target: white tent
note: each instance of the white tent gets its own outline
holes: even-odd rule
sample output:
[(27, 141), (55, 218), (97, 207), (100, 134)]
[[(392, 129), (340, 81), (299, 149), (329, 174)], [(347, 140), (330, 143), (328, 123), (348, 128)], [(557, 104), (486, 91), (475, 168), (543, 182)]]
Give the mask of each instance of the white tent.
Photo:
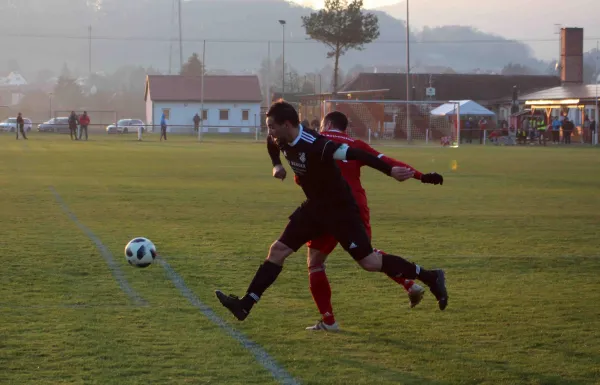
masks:
[(462, 100), (460, 101), (451, 101), (451, 103), (447, 103), (440, 106), (431, 111), (431, 115), (442, 116), (449, 116), (456, 115), (456, 103), (458, 103), (460, 107), (460, 116), (494, 116), (496, 114), (475, 102), (471, 100)]

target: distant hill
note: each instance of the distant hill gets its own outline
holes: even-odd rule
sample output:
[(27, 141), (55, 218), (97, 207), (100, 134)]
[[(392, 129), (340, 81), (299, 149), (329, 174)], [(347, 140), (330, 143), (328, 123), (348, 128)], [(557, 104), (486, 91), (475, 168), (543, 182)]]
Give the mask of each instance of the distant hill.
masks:
[[(565, 3), (557, 0), (513, 0), (491, 1), (457, 0), (410, 0), (410, 23), (412, 27), (418, 28), (454, 25), (469, 26), (490, 34), (498, 35), (508, 39), (525, 39), (537, 57), (546, 60), (556, 58), (558, 54), (558, 41), (539, 41), (541, 38), (545, 40), (557, 38), (555, 24), (560, 24), (565, 27), (580, 27), (585, 29), (585, 36), (589, 38), (594, 37), (600, 39), (600, 0), (571, 0)], [(400, 1), (396, 4), (377, 8), (403, 21), (406, 17), (406, 1)], [(596, 46), (596, 41), (587, 41), (584, 48), (587, 52)]]
[[(170, 38), (176, 38), (177, 28), (173, 12), (173, 0), (5, 0), (0, 3), (0, 45), (5, 63), (0, 62), (0, 67), (17, 64), (22, 73), (31, 78), (41, 69), (47, 68), (58, 72), (64, 63), (81, 74), (86, 74), (88, 67), (88, 26), (92, 24), (92, 70), (110, 72), (124, 65), (151, 66), (166, 74), (169, 68)], [(282, 29), (277, 20), (286, 19), (286, 60), (302, 73), (323, 68), (328, 62), (324, 45), (308, 41), (301, 24), (301, 16), (309, 14), (310, 9), (293, 5), (283, 0), (190, 0), (183, 3), (184, 62), (192, 52), (202, 53), (202, 39), (207, 39), (206, 64), (208, 69), (222, 69), (239, 73), (256, 71), (267, 54), (268, 48), (266, 40), (271, 40), (271, 59), (281, 54)], [(430, 29), (421, 34), (413, 36), (412, 60), (415, 65), (452, 67), (455, 71), (469, 71), (475, 68), (498, 70), (510, 62), (541, 67), (535, 60), (528, 46), (517, 43), (507, 43), (504, 38), (476, 31), (466, 27), (443, 27)], [(361, 52), (349, 52), (341, 61), (342, 68), (349, 69), (359, 64), (366, 67), (389, 66), (403, 67), (405, 62), (405, 24), (382, 11), (375, 11), (380, 20), (381, 38)], [(178, 43), (172, 44), (172, 67), (176, 72), (179, 65)], [(448, 43), (447, 40), (458, 40), (462, 43)], [(472, 22), (471, 15), (464, 24)]]

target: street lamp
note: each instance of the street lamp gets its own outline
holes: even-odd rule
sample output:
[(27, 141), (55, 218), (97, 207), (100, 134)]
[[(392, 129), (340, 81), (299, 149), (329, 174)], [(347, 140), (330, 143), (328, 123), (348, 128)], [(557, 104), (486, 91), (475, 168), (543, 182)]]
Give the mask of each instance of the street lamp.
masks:
[(286, 21), (284, 20), (279, 20), (279, 22), (282, 26), (282, 99), (284, 99), (285, 93), (285, 29)]

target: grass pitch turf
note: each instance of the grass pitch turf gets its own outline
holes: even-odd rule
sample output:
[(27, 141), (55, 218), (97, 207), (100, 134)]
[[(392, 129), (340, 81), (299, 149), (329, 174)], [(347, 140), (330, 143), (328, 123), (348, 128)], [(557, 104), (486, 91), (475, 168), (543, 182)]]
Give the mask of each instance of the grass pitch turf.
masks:
[[(13, 136), (0, 136), (0, 208), (2, 273), (0, 277), (0, 384), (267, 384), (276, 382), (248, 351), (189, 304), (159, 264), (141, 270), (128, 267), (122, 253), (125, 243), (134, 236), (148, 236), (197, 297), (226, 321), (262, 347), (301, 384), (594, 384), (600, 377), (600, 150), (588, 148), (521, 148), (466, 146), (458, 149), (381, 147), (386, 153), (425, 171), (437, 171), (445, 175), (444, 186), (430, 186), (411, 181), (400, 184), (370, 169), (363, 172), (371, 208), (375, 247), (409, 257), (426, 267), (446, 268), (450, 298), (448, 310), (441, 313), (429, 292), (420, 306), (410, 311), (403, 290), (383, 275), (364, 272), (340, 249), (333, 253), (328, 264), (335, 313), (344, 331), (337, 334), (312, 334), (303, 330), (319, 318), (308, 289), (304, 249), (289, 258), (281, 275), (244, 323), (237, 322), (214, 298), (214, 288), (242, 295), (268, 248), (304, 195), (289, 177), (284, 183), (274, 180), (264, 144), (216, 141), (199, 144), (190, 138), (172, 136), (163, 144), (153, 135), (140, 144), (131, 137), (94, 137), (88, 142), (71, 142), (67, 136), (32, 134), (30, 141), (15, 141)], [(108, 247), (131, 287), (148, 302), (148, 306), (136, 306), (122, 290), (93, 242), (66, 216), (49, 188), (54, 187), (76, 217)]]

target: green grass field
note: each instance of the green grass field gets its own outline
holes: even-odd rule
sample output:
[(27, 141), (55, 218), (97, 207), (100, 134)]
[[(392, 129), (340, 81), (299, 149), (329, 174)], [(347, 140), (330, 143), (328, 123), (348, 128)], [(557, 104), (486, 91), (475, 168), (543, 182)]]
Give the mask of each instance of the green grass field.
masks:
[[(337, 249), (328, 263), (335, 311), (343, 333), (312, 334), (303, 330), (319, 318), (309, 293), (304, 250), (289, 258), (282, 274), (244, 323), (237, 322), (218, 302), (212, 293), (216, 288), (241, 295), (303, 194), (290, 178), (283, 183), (273, 179), (265, 146), (252, 143), (198, 142), (173, 135), (167, 143), (158, 143), (156, 135), (139, 144), (130, 137), (92, 138), (91, 142), (71, 142), (67, 136), (32, 134), (29, 141), (15, 141), (13, 135), (0, 136), (0, 259), (0, 384), (273, 384), (277, 383), (244, 347), (207, 318), (185, 298), (158, 263), (144, 270), (128, 266), (122, 253), (126, 242), (136, 236), (149, 237), (195, 295), (228, 323), (261, 346), (301, 384), (599, 384), (600, 374), (600, 155), (599, 149), (537, 147), (385, 148), (385, 152), (425, 171), (438, 171), (447, 177), (444, 186), (428, 186), (412, 181), (400, 184), (370, 169), (363, 172), (372, 212), (375, 247), (409, 257), (424, 266), (446, 268), (450, 298), (449, 308), (441, 313), (429, 292), (419, 307), (410, 310), (403, 290), (382, 274), (364, 272), (344, 253)], [(131, 286), (149, 305), (136, 306), (118, 284), (94, 243), (62, 210), (50, 188), (54, 188), (78, 219), (107, 246)]]

